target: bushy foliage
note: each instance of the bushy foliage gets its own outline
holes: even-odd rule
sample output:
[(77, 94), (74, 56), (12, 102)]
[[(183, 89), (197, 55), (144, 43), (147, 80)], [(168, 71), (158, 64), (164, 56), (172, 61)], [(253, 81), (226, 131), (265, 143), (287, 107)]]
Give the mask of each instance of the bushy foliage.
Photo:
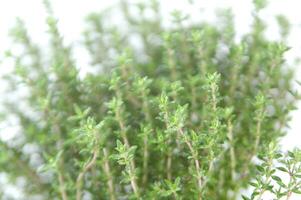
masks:
[[(14, 72), (6, 77), (11, 86), (9, 94), (26, 90), (25, 94), (6, 103), (6, 116), (17, 118), (20, 132), (10, 141), (1, 141), (0, 146), (1, 151), (0, 170), (8, 176), (15, 185), (22, 177), (26, 183), (20, 188), (25, 199), (103, 199), (197, 199), (201, 200), (261, 199), (264, 193), (273, 193), (277, 199), (290, 197), (294, 193), (300, 193), (300, 150), (288, 152), (288, 157), (280, 153), (277, 143), (285, 133), (285, 128), (289, 120), (289, 112), (295, 108), (295, 101), (300, 97), (292, 89), (293, 70), (284, 61), (284, 53), (289, 49), (285, 43), (290, 23), (282, 16), (277, 16), (281, 31), (281, 41), (270, 41), (265, 34), (265, 24), (258, 13), (265, 7), (264, 1), (255, 1), (252, 29), (239, 40), (235, 40), (235, 31), (233, 19), (230, 9), (219, 13), (220, 24), (200, 23), (184, 23), (190, 19), (178, 11), (174, 11), (172, 26), (168, 28), (163, 26), (158, 1), (152, 0), (134, 5), (122, 2), (119, 8), (123, 14), (125, 26), (119, 27), (107, 23), (112, 11), (91, 14), (87, 19), (87, 28), (84, 34), (84, 44), (91, 56), (92, 72), (82, 75), (81, 70), (84, 66), (77, 66), (72, 54), (72, 47), (65, 45), (49, 2), (45, 1), (48, 14), (47, 22), (49, 29), (49, 48), (45, 50), (34, 43), (21, 20), (17, 20), (17, 26), (11, 33), (13, 40), (24, 48), (21, 53), (7, 52), (7, 57), (15, 62)], [(254, 189), (253, 194), (240, 196), (240, 190), (250, 187)], [(290, 179), (287, 183), (276, 174), (280, 172), (289, 174)], [(146, 17), (144, 12), (152, 12), (153, 17)], [(137, 9), (137, 16), (131, 13), (131, 9)]]

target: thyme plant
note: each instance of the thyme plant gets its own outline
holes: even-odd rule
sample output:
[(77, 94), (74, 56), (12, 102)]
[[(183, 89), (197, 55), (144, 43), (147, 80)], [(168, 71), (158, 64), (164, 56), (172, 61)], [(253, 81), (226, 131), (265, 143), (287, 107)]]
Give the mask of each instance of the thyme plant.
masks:
[[(293, 71), (284, 60), (284, 53), (289, 50), (286, 42), (290, 25), (284, 16), (278, 16), (281, 39), (272, 42), (265, 34), (266, 25), (259, 14), (266, 4), (263, 0), (254, 1), (253, 21), (250, 32), (237, 41), (235, 33), (234, 20), (230, 10), (226, 10), (218, 14), (220, 23), (212, 24), (204, 22), (189, 23), (189, 17), (176, 10), (172, 15), (172, 27), (164, 26), (159, 4), (156, 0), (134, 3), (124, 1), (112, 10), (92, 14), (87, 17), (87, 24), (82, 43), (91, 56), (90, 72), (83, 75), (81, 70), (87, 66), (78, 66), (72, 53), (73, 47), (66, 45), (60, 31), (50, 3), (46, 1), (49, 48), (41, 47), (30, 37), (23, 21), (19, 19), (10, 34), (16, 44), (22, 47), (22, 51), (7, 50), (6, 58), (14, 62), (14, 71), (5, 77), (9, 87), (7, 96), (11, 98), (4, 102), (6, 120), (15, 119), (18, 130), (12, 140), (0, 140), (0, 169), (10, 182), (18, 187), (24, 199), (60, 199), (64, 200), (103, 199), (117, 200), (122, 199), (195, 199), (202, 200), (261, 199), (268, 193), (278, 199), (290, 199), (294, 193), (301, 193), (301, 151), (297, 149), (286, 153), (279, 150), (278, 142), (285, 134), (290, 111), (295, 109), (295, 102), (300, 96), (292, 89)], [(123, 14), (125, 27), (107, 23), (116, 9)], [(0, 199), (11, 199), (5, 193), (5, 186), (2, 185), (3, 195)], [(240, 195), (247, 189), (251, 191)], [(145, 14), (152, 13), (152, 18)], [(11, 134), (4, 129), (4, 134)]]

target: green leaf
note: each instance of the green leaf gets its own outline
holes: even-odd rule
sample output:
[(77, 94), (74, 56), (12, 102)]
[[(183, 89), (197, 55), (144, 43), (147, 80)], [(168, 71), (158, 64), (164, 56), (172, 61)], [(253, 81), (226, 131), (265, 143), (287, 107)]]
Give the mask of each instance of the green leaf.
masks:
[(242, 195), (243, 200), (252, 200), (244, 195)]
[(277, 183), (278, 181), (282, 182), (282, 179), (280, 177), (276, 176), (272, 176), (272, 179), (276, 181)]
[(254, 187), (258, 187), (258, 184), (254, 182), (249, 182), (250, 185)]
[(288, 172), (288, 170), (286, 168), (282, 167), (277, 167), (277, 169), (284, 172)]
[(256, 165), (257, 170), (261, 172), (264, 172), (265, 170), (262, 166), (258, 165)]

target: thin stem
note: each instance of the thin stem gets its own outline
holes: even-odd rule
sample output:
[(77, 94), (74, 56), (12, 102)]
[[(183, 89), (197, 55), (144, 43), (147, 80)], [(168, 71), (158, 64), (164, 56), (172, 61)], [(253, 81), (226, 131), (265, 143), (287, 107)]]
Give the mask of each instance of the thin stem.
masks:
[(63, 200), (68, 200), (68, 198), (65, 188), (65, 181), (63, 176), (60, 170), (58, 172), (59, 183), (59, 187), (62, 199)]
[(131, 179), (130, 177), (131, 180), (130, 180), (132, 188), (136, 197), (139, 198), (139, 190), (137, 185), (135, 176), (134, 171), (134, 169), (132, 165), (130, 167), (130, 175)]
[[(266, 178), (263, 184), (263, 186), (267, 185), (269, 182), (272, 174), (270, 173), (269, 172), (267, 177), (266, 175)], [(268, 172), (271, 171), (272, 166), (273, 158), (269, 158), (268, 165), (268, 170), (267, 170)], [(258, 197), (257, 200), (261, 200), (262, 195), (268, 190), (265, 189), (261, 189)]]
[[(177, 72), (176, 63), (174, 61), (174, 57), (175, 53), (174, 50), (169, 47), (167, 48), (168, 58), (168, 67), (170, 68), (171, 72), (171, 80), (173, 81), (177, 81), (179, 76)], [(172, 158), (172, 153), (170, 152), (168, 152), (167, 164), (168, 172), (168, 177), (170, 177), (170, 179), (168, 178), (170, 181), (171, 179), (171, 172)], [(179, 134), (177, 133), (176, 139), (177, 138), (176, 142), (178, 150), (180, 147), (179, 138)], [(177, 95), (176, 92), (173, 92), (172, 97), (173, 100), (175, 101), (177, 99)], [(170, 141), (169, 142), (170, 144)]]
[[(197, 157), (198, 157), (198, 154), (194, 149), (190, 141), (189, 141), (182, 128), (181, 129), (180, 127), (179, 132), (182, 137), (184, 137), (185, 142), (190, 151), (192, 156), (194, 160), (195, 167), (197, 174), (197, 181), (199, 190), (199, 192), (202, 187), (202, 178), (203, 177), (199, 176), (200, 170), (200, 163)], [(199, 195), (199, 200), (202, 200), (201, 195)]]
[(130, 146), (126, 133), (126, 127), (124, 123), (119, 110), (117, 110), (115, 114), (116, 119), (118, 122), (119, 127), (121, 131), (121, 136), (123, 140), (123, 141), (127, 147), (128, 149)]
[[(63, 200), (67, 200), (68, 198), (65, 188), (65, 182), (63, 174), (64, 166), (64, 159), (63, 154), (60, 159), (58, 165), (59, 163), (58, 169), (57, 167), (57, 171), (59, 178), (59, 186), (61, 195)], [(57, 118), (55, 118), (55, 121), (54, 128), (57, 132), (59, 134), (60, 140), (58, 143), (59, 149), (62, 149), (63, 145), (62, 140), (62, 134), (61, 129), (57, 120)]]
[(225, 170), (222, 168), (219, 172), (219, 178), (218, 185), (219, 191), (221, 191), (222, 192), (224, 184), (225, 184)]
[(212, 83), (211, 87), (211, 91), (212, 103), (212, 108), (215, 113), (217, 109), (217, 102), (216, 91), (217, 93), (216, 89), (217, 89)]
[(103, 148), (104, 160), (104, 165), (103, 163), (104, 172), (106, 173), (107, 179), (107, 183), (109, 190), (108, 189), (110, 196), (110, 200), (116, 200), (115, 193), (113, 178), (111, 172), (109, 163), (108, 159), (109, 155), (108, 156), (107, 148), (105, 147)]
[[(121, 69), (121, 75), (123, 80), (129, 84), (125, 84), (126, 90), (129, 91), (131, 90), (131, 85), (129, 83), (128, 79), (129, 75), (128, 68), (125, 64), (120, 67)], [(135, 96), (131, 95), (133, 94), (129, 92), (126, 93), (126, 97), (135, 107), (139, 108), (140, 107), (140, 103), (135, 97)], [(131, 74), (131, 71), (130, 72)]]
[[(120, 130), (121, 136), (123, 141), (126, 146), (127, 150), (128, 149), (130, 148), (130, 144), (127, 137), (127, 132), (125, 123), (121, 115), (120, 110), (121, 109), (117, 109), (115, 113), (115, 117), (118, 123)], [(131, 180), (130, 180), (132, 188), (134, 192), (137, 197), (139, 196), (137, 183), (134, 175), (135, 163), (133, 159), (131, 159), (130, 162), (130, 172)], [(118, 87), (115, 92), (118, 98), (122, 98), (121, 92), (120, 91)]]
[(289, 169), (289, 176), (290, 176), (288, 185), (289, 187), (288, 194), (287, 192), (286, 200), (289, 200), (292, 194), (292, 189), (290, 188), (294, 188), (290, 185), (292, 185), (293, 179), (293, 173), (295, 169), (295, 163), (292, 167), (292, 169)]
[(178, 200), (179, 199), (177, 193), (173, 191), (172, 193), (174, 197), (174, 200)]
[[(167, 159), (167, 179), (170, 180), (172, 179), (172, 172), (171, 168), (172, 164), (172, 153), (170, 148), (168, 148)], [(169, 142), (167, 143), (170, 143), (170, 139)]]
[(82, 185), (83, 179), (85, 175), (87, 172), (88, 171), (96, 165), (96, 163), (99, 153), (98, 149), (98, 145), (95, 145), (93, 152), (93, 156), (91, 160), (87, 163), (82, 171), (78, 176), (76, 182), (76, 200), (81, 200), (82, 192)]
[(173, 58), (174, 56), (174, 50), (173, 50), (169, 48), (167, 49), (168, 57), (168, 66), (169, 66), (171, 70), (171, 74), (172, 80), (175, 80), (173, 81), (177, 80), (178, 75), (177, 74), (176, 65)]
[(198, 59), (198, 63), (200, 74), (204, 76), (207, 72), (207, 68), (205, 63), (207, 62), (202, 61), (203, 59), (203, 53), (204, 55), (203, 49), (199, 46), (197, 47)]
[[(115, 116), (118, 122), (120, 130), (121, 130), (121, 134), (123, 141), (128, 149), (130, 148), (130, 146), (126, 133), (126, 127), (120, 113), (120, 110), (118, 109), (115, 114)], [(133, 190), (137, 197), (138, 193), (138, 188), (137, 184), (136, 179), (134, 176), (135, 163), (133, 159), (130, 160), (130, 165), (131, 181), (131, 185)]]
[(292, 191), (289, 191), (287, 195), (286, 200), (289, 200), (292, 194)]
[(236, 162), (235, 153), (233, 139), (233, 127), (231, 122), (229, 119), (228, 124), (228, 136), (230, 144), (230, 152), (231, 168), (231, 174), (232, 180), (234, 180), (235, 174), (235, 170)]
[(143, 140), (144, 144), (143, 155), (143, 175), (142, 182), (144, 186), (147, 182), (148, 176), (148, 162), (149, 158), (148, 145), (148, 137), (149, 136), (145, 135)]
[[(171, 173), (172, 169), (171, 170), (172, 162), (172, 153), (170, 145), (171, 145), (171, 140), (170, 135), (167, 141), (167, 145), (169, 145), (167, 149), (166, 167), (167, 177), (168, 180), (172, 180), (172, 171)], [(166, 129), (168, 129), (168, 125), (169, 117), (168, 109), (166, 108), (165, 107), (163, 111), (164, 113), (164, 120)]]
[(197, 103), (196, 97), (197, 97), (196, 93), (196, 89), (192, 83), (191, 86), (191, 106), (194, 111), (196, 108), (196, 103), (197, 105), (196, 101)]
[[(146, 134), (144, 134), (143, 143), (144, 141), (143, 158), (143, 172), (142, 183), (144, 186), (147, 182), (148, 178), (148, 162), (149, 158), (148, 141), (148, 135)], [(145, 92), (146, 91), (142, 91), (143, 101), (143, 105), (142, 109), (145, 114), (146, 121), (151, 124), (152, 124), (152, 118), (150, 112), (149, 106), (147, 102), (147, 98)]]
[(256, 138), (254, 148), (253, 155), (257, 153), (255, 152), (257, 152), (260, 141), (261, 133), (261, 127), (262, 121), (260, 120), (258, 120), (256, 127)]
[[(250, 161), (255, 154), (256, 156), (256, 153), (258, 149), (259, 143), (260, 145), (261, 132), (262, 120), (257, 120), (256, 127), (256, 136), (255, 141), (254, 148), (249, 155), (248, 161), (249, 159)], [(249, 172), (244, 173), (244, 171), (246, 171), (249, 162), (245, 162), (242, 172), (243, 172), (242, 177), (243, 178), (247, 176)]]

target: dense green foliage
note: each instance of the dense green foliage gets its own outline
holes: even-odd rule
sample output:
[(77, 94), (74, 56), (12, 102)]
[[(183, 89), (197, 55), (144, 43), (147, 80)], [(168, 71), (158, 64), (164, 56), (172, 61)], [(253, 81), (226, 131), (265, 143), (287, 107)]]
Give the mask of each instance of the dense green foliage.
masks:
[[(282, 15), (277, 18), (281, 31), (281, 41), (271, 41), (265, 37), (265, 24), (258, 14), (265, 5), (262, 1), (255, 1), (254, 18), (251, 31), (243, 36), (238, 43), (235, 39), (235, 29), (231, 11), (227, 10), (219, 13), (220, 24), (188, 23), (190, 17), (174, 11), (172, 25), (169, 29), (162, 25), (159, 4), (153, 0), (134, 5), (123, 2), (120, 7), (124, 17), (124, 26), (119, 27), (106, 23), (112, 16), (111, 11), (91, 14), (87, 19), (87, 29), (84, 33), (84, 43), (91, 56), (91, 72), (83, 75), (80, 70), (87, 66), (76, 66), (71, 47), (65, 45), (49, 2), (45, 4), (49, 15), (47, 19), (50, 40), (48, 49), (41, 48), (32, 41), (22, 21), (18, 20), (16, 28), (12, 30), (12, 37), (23, 49), (22, 53), (7, 52), (7, 57), (15, 62), (14, 72), (6, 77), (12, 95), (25, 90), (26, 94), (6, 103), (6, 117), (18, 119), (19, 131), (12, 140), (0, 142), (0, 172), (5, 172), (11, 182), (17, 185), (20, 176), (27, 182), (20, 187), (25, 199), (41, 198), (70, 200), (91, 199), (195, 199), (212, 200), (249, 199), (248, 195), (240, 197), (240, 191), (251, 186), (254, 190), (251, 199), (259, 199), (268, 191), (275, 194), (275, 198), (289, 198), (292, 193), (300, 193), (300, 177), (301, 171), (299, 151), (289, 152), (288, 156), (280, 154), (277, 143), (280, 137), (284, 136), (286, 126), (298, 95), (292, 89), (293, 73), (284, 60), (284, 53), (289, 49), (285, 43), (290, 25)], [(287, 183), (276, 174), (280, 171), (292, 177)], [(153, 17), (144, 17), (145, 12), (152, 12)], [(280, 166), (274, 167), (277, 159)], [(134, 7), (138, 13), (132, 14)]]

